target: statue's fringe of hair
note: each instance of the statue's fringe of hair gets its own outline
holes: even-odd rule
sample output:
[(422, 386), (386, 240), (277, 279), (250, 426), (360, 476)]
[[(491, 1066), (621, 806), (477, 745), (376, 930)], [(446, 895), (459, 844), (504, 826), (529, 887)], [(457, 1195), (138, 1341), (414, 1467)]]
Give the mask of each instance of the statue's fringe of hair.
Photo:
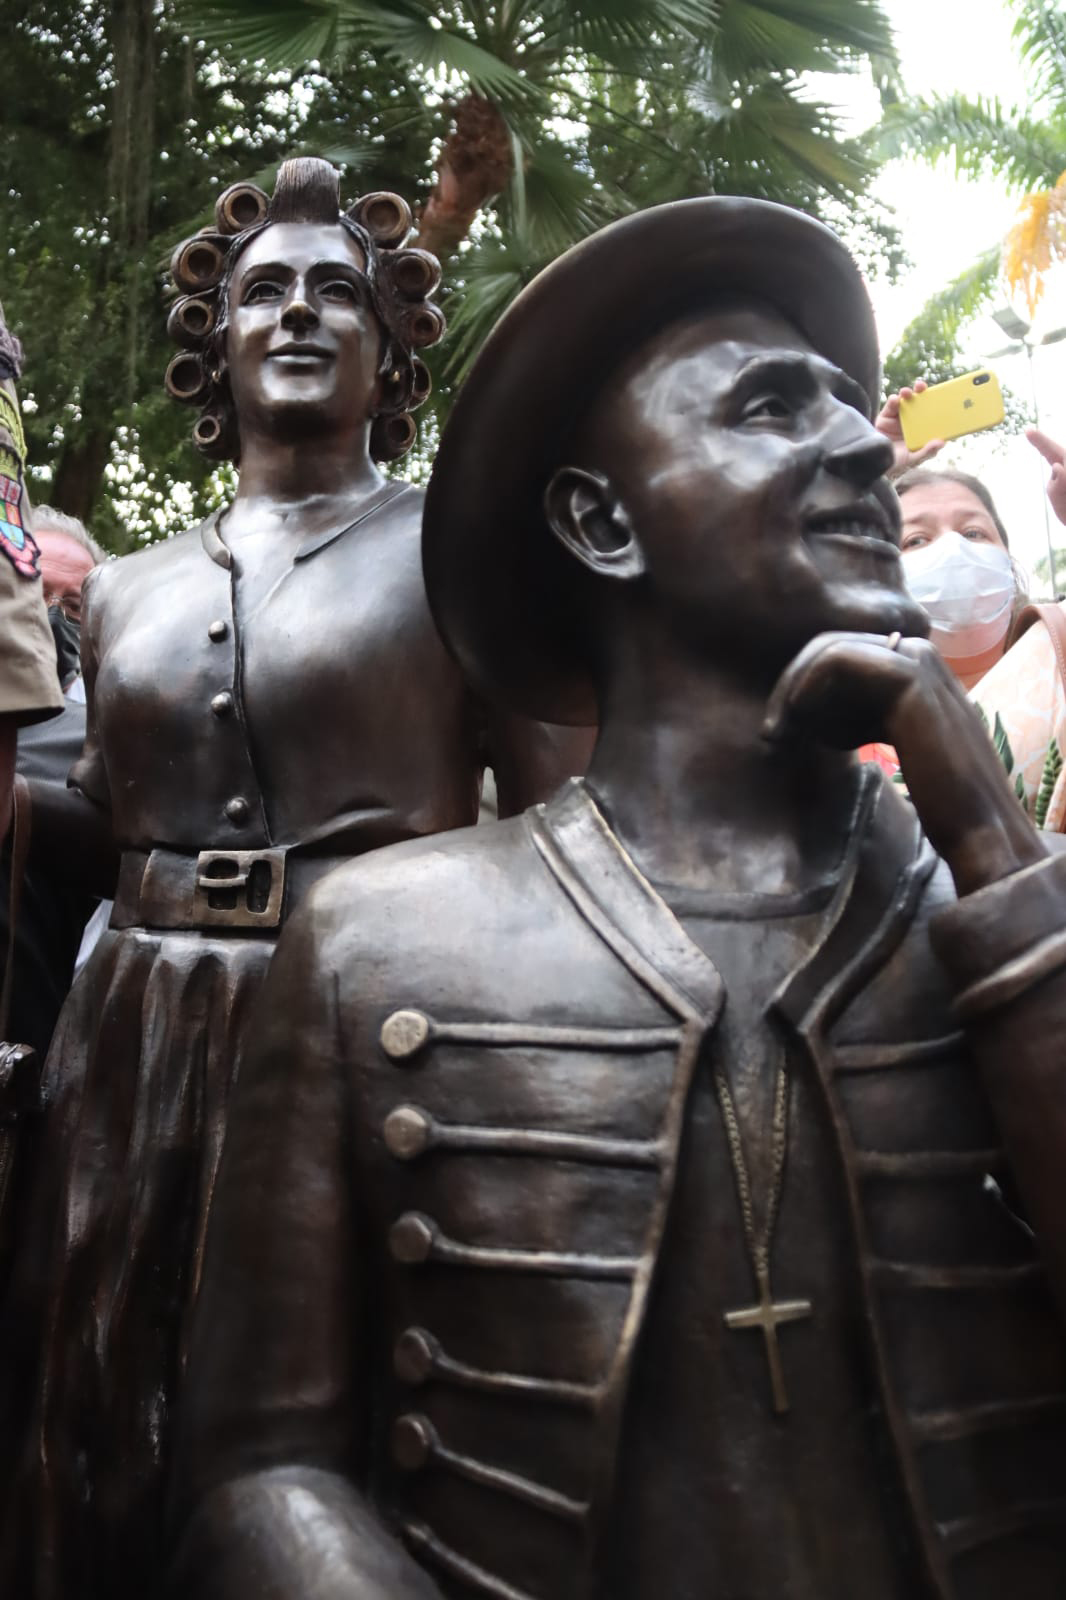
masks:
[(337, 222), (341, 209), (339, 194), (339, 173), (327, 161), (313, 157), (299, 157), (285, 162), (280, 168), (268, 211), (268, 222), (324, 223)]

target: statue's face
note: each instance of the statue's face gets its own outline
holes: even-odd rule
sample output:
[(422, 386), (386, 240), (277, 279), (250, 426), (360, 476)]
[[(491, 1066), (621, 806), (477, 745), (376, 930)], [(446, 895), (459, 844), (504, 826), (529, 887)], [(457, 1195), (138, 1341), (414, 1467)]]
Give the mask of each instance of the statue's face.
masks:
[(365, 275), (365, 257), (357, 242), (339, 224), (277, 223), (262, 231), (240, 255), (229, 288), (226, 358), (239, 426), (300, 433), (361, 428), (372, 414), (383, 335), (371, 305)]
[(676, 637), (701, 654), (758, 661), (772, 678), (812, 636), (829, 629), (926, 634), (926, 618), (907, 593), (899, 555), (899, 504), (882, 477), (891, 461), (891, 446), (870, 426), (861, 389), (809, 347), (800, 334), (767, 307), (738, 304), (671, 326), (638, 351), (599, 408), (583, 454), (616, 488), (643, 556), (645, 593), (654, 595)]

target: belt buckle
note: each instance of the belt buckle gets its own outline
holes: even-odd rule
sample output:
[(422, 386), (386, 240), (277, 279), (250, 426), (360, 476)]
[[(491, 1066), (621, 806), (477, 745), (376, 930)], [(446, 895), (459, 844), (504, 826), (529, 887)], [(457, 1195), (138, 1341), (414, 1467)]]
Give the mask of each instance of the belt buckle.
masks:
[(275, 928), (280, 924), (285, 880), (285, 852), (281, 850), (250, 851), (232, 850), (204, 850), (197, 856), (193, 905), (196, 925), (203, 927)]

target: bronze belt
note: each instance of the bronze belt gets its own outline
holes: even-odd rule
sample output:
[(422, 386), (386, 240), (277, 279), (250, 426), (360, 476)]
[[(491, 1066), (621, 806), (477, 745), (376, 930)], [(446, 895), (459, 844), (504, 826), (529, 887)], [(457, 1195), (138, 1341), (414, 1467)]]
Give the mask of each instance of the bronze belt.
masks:
[(258, 850), (210, 849), (191, 854), (158, 847), (149, 852), (127, 851), (122, 854), (114, 906), (110, 922), (112, 929), (139, 926), (172, 930), (206, 930), (219, 929), (277, 931), (285, 915), (315, 881), (346, 858), (333, 856), (294, 856), (283, 847)]

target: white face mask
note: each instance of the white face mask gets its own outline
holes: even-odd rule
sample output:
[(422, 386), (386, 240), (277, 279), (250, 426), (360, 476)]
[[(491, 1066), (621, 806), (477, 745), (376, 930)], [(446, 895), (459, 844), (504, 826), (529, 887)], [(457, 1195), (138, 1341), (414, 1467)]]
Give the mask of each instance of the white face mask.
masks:
[(966, 538), (950, 530), (929, 544), (901, 554), (907, 588), (931, 618), (933, 640), (947, 657), (958, 659), (983, 654), (1003, 639), (1009, 627), (1012, 602), (1015, 596), (1015, 581), (1009, 554), (1002, 547)]

